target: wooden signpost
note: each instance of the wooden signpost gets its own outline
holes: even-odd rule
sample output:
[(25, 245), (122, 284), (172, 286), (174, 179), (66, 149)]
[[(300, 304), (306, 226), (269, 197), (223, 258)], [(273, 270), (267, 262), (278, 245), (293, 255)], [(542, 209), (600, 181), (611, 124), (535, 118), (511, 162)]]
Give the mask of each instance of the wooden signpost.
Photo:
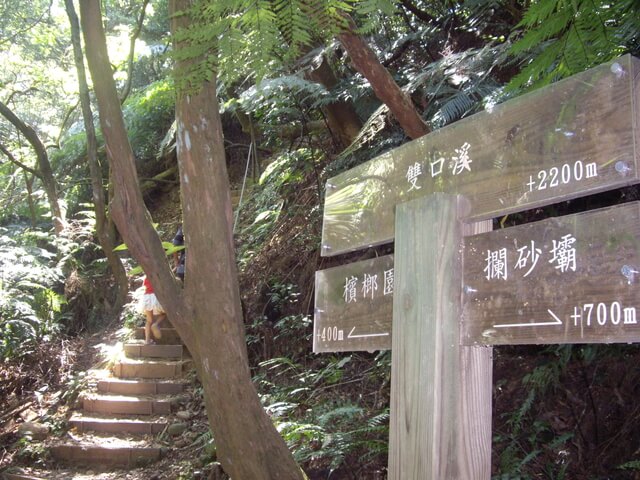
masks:
[(484, 480), (490, 478), (491, 428), (491, 345), (529, 343), (640, 342), (637, 311), (640, 306), (640, 205), (635, 203), (490, 232), (491, 221), (476, 221), (639, 182), (637, 164), (640, 146), (640, 62), (628, 55), (429, 134), (328, 181), (322, 244), (323, 255), (333, 255), (395, 239), (395, 254), (316, 273), (316, 310), (314, 326), (314, 352), (392, 349), (392, 375), (389, 480), (423, 479)]
[(321, 352), (383, 350), (391, 348), (391, 326), (394, 277), (393, 255), (386, 256), (316, 272), (315, 293), (315, 309), (313, 350), (317, 353)]
[(391, 241), (394, 237), (394, 212), (395, 205), (436, 192), (462, 194), (469, 200), (471, 207), (468, 220), (482, 220), (638, 182), (637, 149), (640, 144), (638, 96), (640, 62), (629, 55), (530, 93), (511, 100), (442, 128), (328, 180), (324, 212), (322, 255), (329, 256)]
[[(532, 223), (463, 238), (462, 276), (464, 288), (462, 292), (462, 343), (466, 345), (602, 343), (640, 342), (640, 203), (632, 203)], [(385, 350), (391, 348), (394, 264), (393, 254), (317, 272), (316, 281), (316, 304), (314, 352)]]
[(633, 202), (614, 207), (546, 220), (466, 238), (463, 257), (462, 343), (468, 345), (602, 343), (627, 343), (640, 341), (640, 258), (640, 203)]

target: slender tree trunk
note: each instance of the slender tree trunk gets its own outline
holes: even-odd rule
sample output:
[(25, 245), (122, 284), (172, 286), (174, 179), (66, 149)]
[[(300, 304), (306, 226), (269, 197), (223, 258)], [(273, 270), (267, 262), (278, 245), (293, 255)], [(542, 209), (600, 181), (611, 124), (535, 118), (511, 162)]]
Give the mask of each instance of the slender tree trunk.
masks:
[(27, 191), (27, 197), (30, 214), (32, 226), (35, 227), (37, 224), (37, 216), (36, 211), (35, 204), (32, 193), (33, 193), (33, 182), (36, 177), (32, 174), (30, 177), (28, 172), (23, 170), (23, 174)]
[(93, 80), (100, 116), (100, 121), (108, 159), (111, 165), (111, 181), (113, 192), (110, 204), (111, 214), (131, 253), (147, 273), (162, 303), (187, 346), (193, 343), (193, 338), (188, 328), (189, 323), (179, 284), (170, 271), (161, 242), (151, 222), (150, 216), (144, 204), (140, 191), (133, 152), (128, 140), (123, 117), (107, 52), (105, 36), (101, 21), (100, 0), (81, 0), (80, 5), (82, 30), (84, 35), (88, 65)]
[(98, 160), (98, 147), (85, 70), (81, 45), (79, 21), (74, 7), (73, 0), (65, 0), (66, 11), (70, 21), (72, 42), (74, 53), (74, 57), (78, 78), (80, 100), (87, 139), (87, 153), (92, 186), (93, 201), (96, 218), (96, 235), (115, 279), (116, 287), (116, 296), (111, 308), (112, 313), (119, 312), (126, 301), (128, 290), (128, 281), (125, 269), (118, 255), (113, 251), (116, 244), (112, 231), (109, 227), (109, 220), (107, 215), (106, 208), (102, 174)]
[(23, 174), (27, 191), (27, 197), (29, 208), (32, 226), (36, 227), (37, 221), (37, 214), (33, 197), (33, 183), (35, 178), (40, 178), (39, 172), (29, 167), (15, 158), (6, 146), (0, 143), (0, 151), (8, 158), (10, 162), (22, 169)]
[[(218, 458), (232, 478), (240, 480), (301, 480), (303, 476), (263, 408), (250, 378), (239, 295), (231, 227), (232, 223), (230, 194), (227, 178), (221, 125), (217, 105), (214, 82), (207, 82), (198, 94), (180, 96), (177, 107), (177, 143), (182, 186), (185, 235), (188, 250), (184, 290), (173, 277), (157, 235), (142, 201), (132, 151), (127, 139), (124, 123), (108, 59), (98, 0), (84, 0), (80, 2), (88, 61), (99, 106), (101, 123), (108, 155), (113, 167), (115, 193), (112, 203), (112, 215), (132, 254), (145, 270), (173, 324), (192, 354), (203, 384), (208, 416), (218, 447)], [(171, 2), (171, 12), (187, 12), (191, 1)], [(172, 18), (174, 28), (189, 23), (190, 18), (183, 14)]]
[(50, 206), (53, 223), (56, 234), (60, 234), (64, 228), (66, 224), (63, 212), (59, 204), (56, 182), (49, 161), (46, 149), (34, 129), (25, 123), (10, 110), (4, 103), (0, 102), (0, 113), (22, 133), (31, 145), (36, 154), (38, 166), (38, 176), (41, 181), (47, 197)]
[(127, 62), (127, 80), (120, 97), (121, 104), (125, 104), (124, 103), (131, 91), (134, 63), (135, 43), (141, 32), (144, 21), (146, 10), (149, 0), (144, 0), (140, 10), (140, 14), (136, 23), (136, 27), (131, 36), (129, 51)]
[(352, 19), (348, 17), (349, 28), (337, 36), (350, 57), (357, 70), (369, 81), (376, 96), (387, 106), (407, 135), (413, 139), (417, 138), (429, 133), (429, 129), (421, 118), (408, 95), (399, 87), (389, 72), (382, 64), (371, 49), (355, 31), (355, 26)]

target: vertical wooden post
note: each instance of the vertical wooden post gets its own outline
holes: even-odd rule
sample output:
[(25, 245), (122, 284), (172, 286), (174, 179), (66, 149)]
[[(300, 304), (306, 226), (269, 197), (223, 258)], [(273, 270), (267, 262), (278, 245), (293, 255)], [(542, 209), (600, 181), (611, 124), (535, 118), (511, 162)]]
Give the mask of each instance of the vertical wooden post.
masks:
[(461, 255), (463, 228), (460, 218), (464, 215), (464, 200), (459, 196), (439, 193), (397, 206), (396, 219), (392, 359), (391, 413), (388, 479), (393, 480), (486, 480), (490, 478), (491, 431), (491, 350), (483, 347), (460, 347), (461, 276)]

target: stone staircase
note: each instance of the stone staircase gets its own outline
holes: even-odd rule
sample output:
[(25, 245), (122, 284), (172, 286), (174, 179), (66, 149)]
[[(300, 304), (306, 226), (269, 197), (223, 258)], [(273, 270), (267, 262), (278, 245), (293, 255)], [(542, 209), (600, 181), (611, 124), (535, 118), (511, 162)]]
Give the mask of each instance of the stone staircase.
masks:
[[(118, 468), (134, 468), (161, 459), (164, 448), (156, 440), (158, 435), (181, 421), (172, 415), (185, 397), (186, 382), (182, 378), (184, 370), (189, 361), (185, 356), (184, 348), (175, 330), (171, 328), (162, 328), (162, 337), (157, 344), (144, 345), (144, 330), (140, 328), (136, 330), (136, 338), (123, 346), (123, 350), (108, 373), (96, 374), (89, 390), (82, 393), (79, 398), (79, 408), (69, 419), (70, 429), (64, 437), (52, 441), (48, 447), (52, 456), (62, 465), (93, 469)], [(11, 480), (34, 478), (49, 478), (4, 473), (4, 479)]]

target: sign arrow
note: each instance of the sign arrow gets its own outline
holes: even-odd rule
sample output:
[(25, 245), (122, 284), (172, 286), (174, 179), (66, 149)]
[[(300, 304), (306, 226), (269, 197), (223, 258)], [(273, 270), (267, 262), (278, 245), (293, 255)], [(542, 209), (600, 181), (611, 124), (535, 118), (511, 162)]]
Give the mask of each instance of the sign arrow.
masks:
[(359, 334), (355, 335), (352, 333), (354, 332), (356, 327), (354, 326), (349, 333), (347, 338), (360, 338), (377, 337), (388, 336), (389, 334), (388, 332), (384, 333), (363, 334)]
[(544, 326), (561, 325), (563, 324), (556, 314), (549, 309), (547, 310), (552, 317), (555, 320), (544, 322), (525, 323), (505, 324), (500, 324), (492, 325), (496, 328), (504, 328), (527, 327)]

